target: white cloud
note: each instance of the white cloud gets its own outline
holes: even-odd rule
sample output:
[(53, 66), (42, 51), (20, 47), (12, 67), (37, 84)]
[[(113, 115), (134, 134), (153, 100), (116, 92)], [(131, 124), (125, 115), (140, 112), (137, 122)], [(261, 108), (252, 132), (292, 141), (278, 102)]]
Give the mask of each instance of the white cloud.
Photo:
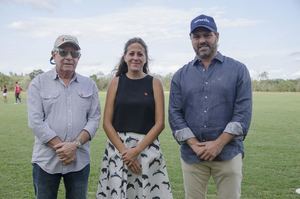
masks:
[[(194, 9), (188, 10), (172, 9), (172, 8), (153, 6), (142, 6), (138, 8), (134, 7), (132, 8), (119, 10), (116, 12), (109, 14), (86, 18), (71, 19), (69, 18), (34, 18), (30, 20), (16, 21), (11, 23), (9, 27), (18, 31), (24, 31), (26, 32), (34, 37), (48, 37), (51, 35), (61, 34), (61, 32), (66, 32), (77, 35), (82, 35), (88, 38), (96, 38), (112, 40), (115, 38), (127, 38), (136, 35), (143, 37), (148, 37), (152, 40), (172, 39), (180, 38), (187, 35), (189, 31), (189, 21), (197, 15), (198, 11)], [(219, 18), (218, 21), (218, 25), (226, 27), (242, 27), (255, 25), (258, 21), (247, 19), (230, 19), (222, 18), (222, 12), (215, 9), (213, 10)], [(42, 1), (46, 6), (51, 1)], [(40, 2), (38, 1), (28, 1), (29, 2)]]
[[(56, 7), (60, 5), (61, 1), (64, 1), (62, 0), (0, 0), (0, 3), (11, 3), (18, 4), (27, 5), (31, 6), (36, 9), (41, 9), (51, 11), (55, 10)], [(72, 3), (80, 2), (82, 0), (68, 0), (65, 2)]]
[[(137, 5), (127, 9), (123, 8), (107, 14), (103, 14), (91, 17), (70, 18), (66, 17), (47, 18), (37, 17), (12, 22), (8, 25), (9, 29), (20, 33), (21, 37), (31, 38), (43, 42), (47, 39), (48, 45), (57, 35), (64, 34), (72, 34), (78, 36), (81, 45), (85, 45), (85, 52), (79, 64), (78, 71), (86, 75), (94, 74), (100, 71), (109, 74), (117, 62), (122, 51), (123, 45), (127, 39), (137, 36), (141, 37), (146, 41), (149, 46), (150, 56), (152, 55), (153, 60), (150, 64), (150, 71), (156, 73), (163, 74), (174, 72), (189, 60), (193, 58), (194, 54), (188, 36), (189, 32), (190, 20), (200, 13), (205, 13), (215, 17), (218, 26), (227, 27), (240, 27), (253, 26), (260, 22), (255, 20), (242, 18), (229, 19), (225, 17), (225, 10), (217, 7), (209, 9), (196, 8), (186, 9), (157, 6), (153, 6)], [(39, 2), (46, 7), (50, 7), (55, 0), (51, 1), (28, 1), (22, 1), (37, 6)], [(23, 70), (29, 72), (33, 67), (22, 67)], [(44, 65), (37, 63), (32, 63), (35, 65)], [(252, 57), (257, 55), (247, 55)], [(21, 1), (15, 0), (16, 3)], [(241, 51), (237, 51), (237, 55)], [(240, 56), (246, 55), (242, 53)]]
[(244, 27), (255, 26), (260, 23), (263, 23), (263, 21), (259, 20), (248, 19), (242, 18), (232, 19), (228, 19), (220, 17), (221, 18), (217, 18), (216, 20), (220, 27), (228, 28), (237, 27)]

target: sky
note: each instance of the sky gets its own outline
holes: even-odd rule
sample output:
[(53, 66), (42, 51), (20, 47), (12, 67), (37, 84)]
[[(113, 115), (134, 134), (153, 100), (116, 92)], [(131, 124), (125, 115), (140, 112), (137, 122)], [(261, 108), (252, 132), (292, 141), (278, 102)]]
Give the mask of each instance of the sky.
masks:
[(0, 72), (6, 74), (11, 72), (19, 74), (27, 74), (35, 70), (41, 69), (46, 72), (54, 67), (49, 62), (51, 52), (56, 38), (62, 34), (72, 34), (78, 38), (81, 48), (81, 57), (76, 71), (87, 76), (100, 73), (109, 74), (119, 62), (126, 41), (134, 37), (141, 37), (148, 46), (150, 61), (149, 66), (150, 72), (163, 75), (175, 72), (195, 56), (189, 36), (190, 21), (198, 15), (203, 14), (213, 16), (217, 24), (220, 36), (218, 49), (222, 54), (238, 60), (246, 65), (253, 79), (258, 79), (260, 74), (267, 72), (269, 78), (294, 79), (300, 78), (300, 0), (183, 0), (79, 0), (0, 0), (0, 43), (2, 47), (0, 55)]

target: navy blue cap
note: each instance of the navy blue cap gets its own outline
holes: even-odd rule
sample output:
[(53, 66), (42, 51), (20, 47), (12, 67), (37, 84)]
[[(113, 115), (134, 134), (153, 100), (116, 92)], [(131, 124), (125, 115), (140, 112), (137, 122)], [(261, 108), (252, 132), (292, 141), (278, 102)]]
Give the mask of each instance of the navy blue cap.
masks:
[(207, 29), (213, 32), (217, 32), (217, 27), (213, 18), (209, 16), (203, 15), (199, 15), (201, 16), (198, 16), (191, 21), (191, 28), (190, 33), (191, 33), (197, 28), (202, 27)]

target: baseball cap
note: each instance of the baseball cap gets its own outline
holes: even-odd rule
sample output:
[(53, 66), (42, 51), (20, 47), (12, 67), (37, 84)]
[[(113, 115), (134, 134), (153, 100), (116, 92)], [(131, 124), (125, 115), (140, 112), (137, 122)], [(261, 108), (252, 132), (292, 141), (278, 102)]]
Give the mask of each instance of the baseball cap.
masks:
[[(64, 44), (69, 43), (73, 45), (78, 49), (76, 50), (80, 50), (81, 49), (79, 45), (79, 43), (76, 37), (71, 35), (60, 35), (55, 41), (53, 49), (53, 51), (58, 50), (56, 49), (60, 47)], [(52, 64), (56, 64), (53, 62), (53, 58), (51, 55), (50, 59), (50, 63)]]
[(191, 28), (190, 33), (191, 33), (197, 28), (202, 27), (207, 29), (213, 32), (217, 32), (217, 27), (215, 22), (213, 18), (214, 17), (212, 17), (205, 15), (201, 14), (203, 15), (200, 15), (195, 18), (191, 21), (191, 26), (190, 24)]
[(53, 49), (54, 51), (57, 47), (58, 48), (64, 44), (69, 43), (74, 45), (77, 49), (77, 50), (81, 50), (80, 49), (79, 43), (76, 37), (71, 35), (60, 35), (56, 40), (54, 44), (54, 48)]

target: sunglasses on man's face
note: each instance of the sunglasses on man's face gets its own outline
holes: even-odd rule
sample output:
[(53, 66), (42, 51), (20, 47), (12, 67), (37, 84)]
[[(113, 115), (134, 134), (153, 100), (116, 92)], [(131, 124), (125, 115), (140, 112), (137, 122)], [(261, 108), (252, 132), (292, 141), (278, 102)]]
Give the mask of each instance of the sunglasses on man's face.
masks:
[(81, 53), (80, 55), (80, 51), (68, 51), (63, 49), (57, 48), (57, 51), (61, 57), (65, 57), (69, 55), (69, 52), (71, 54), (72, 58), (76, 58), (80, 57)]

